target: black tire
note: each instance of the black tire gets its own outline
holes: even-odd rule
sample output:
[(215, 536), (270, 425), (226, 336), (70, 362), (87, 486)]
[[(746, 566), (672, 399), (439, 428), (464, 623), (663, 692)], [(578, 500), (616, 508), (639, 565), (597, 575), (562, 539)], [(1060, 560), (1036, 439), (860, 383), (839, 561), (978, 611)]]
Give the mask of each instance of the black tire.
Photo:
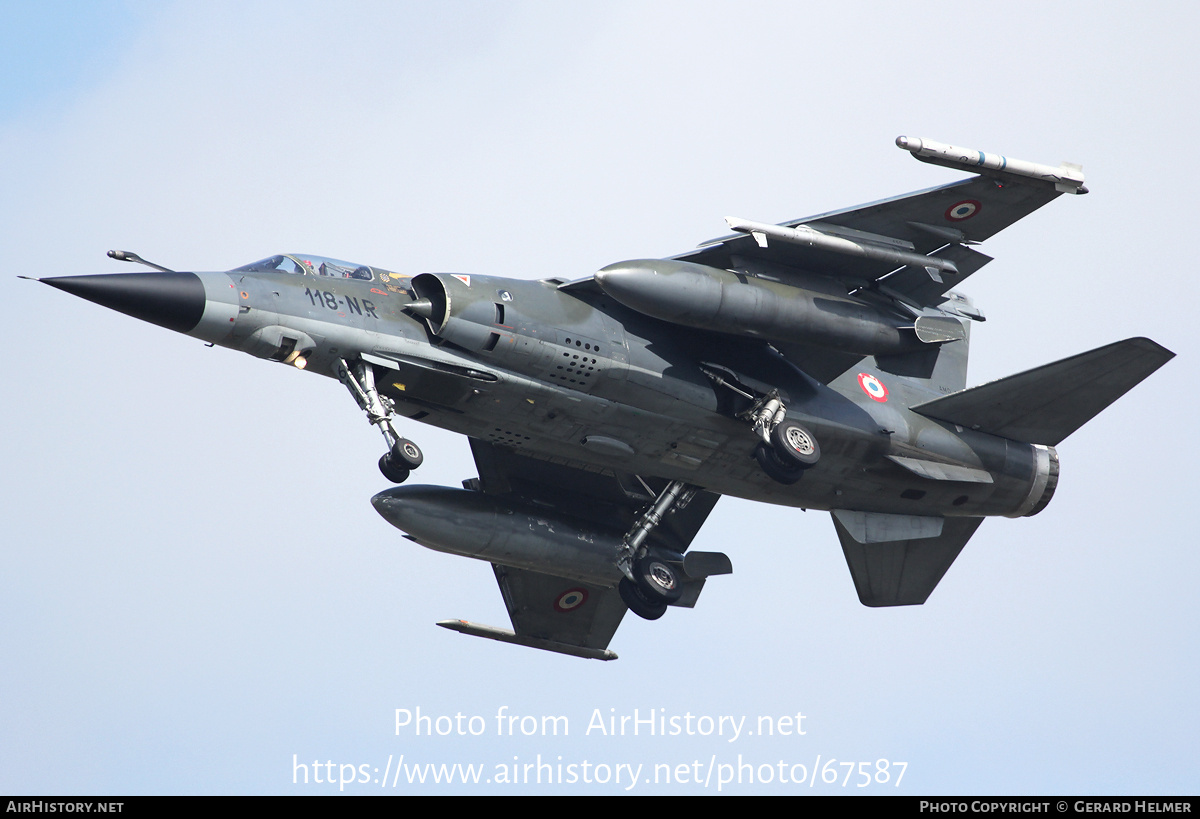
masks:
[(408, 439), (399, 439), (390, 451), (389, 456), (393, 463), (401, 465), (410, 470), (418, 468), (423, 462), (423, 452), (415, 443)]
[(394, 483), (400, 484), (406, 481), (410, 474), (410, 470), (401, 464), (399, 465), (392, 462), (390, 453), (382, 456), (379, 460), (378, 465), (381, 472), (385, 478)]
[(628, 608), (641, 618), (649, 620), (656, 620), (662, 617), (667, 608), (667, 604), (650, 600), (646, 598), (637, 585), (626, 578), (622, 578), (618, 587), (619, 594)]
[(755, 451), (755, 457), (760, 466), (767, 475), (780, 484), (789, 485), (796, 483), (803, 476), (804, 467), (785, 463), (781, 461), (774, 448), (764, 443), (759, 443)]
[(816, 464), (820, 457), (820, 448), (814, 436), (803, 426), (793, 421), (783, 420), (773, 429), (770, 437), (776, 453), (783, 463), (790, 463), (802, 468), (808, 468)]
[(651, 556), (647, 556), (636, 562), (632, 568), (636, 584), (646, 599), (669, 604), (679, 601), (683, 590), (679, 575), (675, 568), (661, 559)]

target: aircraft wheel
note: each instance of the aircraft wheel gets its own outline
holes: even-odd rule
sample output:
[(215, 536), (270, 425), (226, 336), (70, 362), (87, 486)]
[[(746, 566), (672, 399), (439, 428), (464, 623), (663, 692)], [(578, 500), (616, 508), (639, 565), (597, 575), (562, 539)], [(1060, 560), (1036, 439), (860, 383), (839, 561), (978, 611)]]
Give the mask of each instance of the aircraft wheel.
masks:
[(409, 469), (403, 466), (403, 462), (396, 464), (392, 459), (390, 453), (380, 457), (378, 464), (379, 468), (384, 477), (390, 481), (397, 484), (402, 483), (408, 479), (410, 473)]
[(389, 456), (393, 463), (400, 464), (410, 470), (418, 468), (423, 462), (423, 454), (420, 448), (413, 442), (407, 439), (399, 439), (390, 451)]
[(641, 618), (649, 620), (656, 620), (662, 617), (667, 608), (667, 604), (662, 602), (656, 602), (646, 598), (638, 586), (626, 578), (622, 578), (618, 587), (619, 594), (628, 608)]
[(815, 465), (820, 457), (820, 450), (816, 440), (804, 426), (792, 421), (784, 420), (771, 431), (771, 439), (775, 450), (782, 462), (791, 464), (802, 469)]
[(676, 570), (669, 564), (655, 557), (648, 556), (636, 562), (632, 568), (637, 587), (649, 601), (659, 601), (668, 604), (678, 601), (682, 595), (682, 586)]
[(803, 475), (804, 467), (786, 463), (782, 461), (774, 448), (764, 443), (759, 443), (755, 451), (755, 457), (763, 471), (775, 481), (785, 485), (795, 484)]

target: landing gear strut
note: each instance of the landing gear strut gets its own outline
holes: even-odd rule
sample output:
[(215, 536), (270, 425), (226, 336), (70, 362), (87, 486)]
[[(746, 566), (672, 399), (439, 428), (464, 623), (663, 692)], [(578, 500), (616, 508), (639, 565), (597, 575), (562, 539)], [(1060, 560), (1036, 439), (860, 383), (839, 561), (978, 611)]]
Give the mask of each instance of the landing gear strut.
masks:
[(415, 443), (399, 435), (393, 426), (394, 408), (390, 399), (379, 394), (375, 386), (373, 369), (363, 361), (358, 361), (352, 370), (345, 360), (339, 359), (337, 369), (339, 380), (345, 385), (367, 416), (370, 423), (378, 427), (388, 445), (388, 451), (379, 460), (379, 468), (384, 477), (395, 483), (402, 483), (409, 477), (410, 471), (423, 464), (423, 453)]
[(623, 539), (617, 555), (617, 565), (625, 576), (620, 582), (618, 589), (623, 601), (638, 616), (652, 620), (660, 618), (669, 604), (676, 602), (683, 596), (682, 579), (676, 566), (651, 552), (645, 545), (646, 539), (669, 512), (685, 507), (696, 494), (697, 488), (680, 481), (671, 481), (654, 502), (638, 519)]

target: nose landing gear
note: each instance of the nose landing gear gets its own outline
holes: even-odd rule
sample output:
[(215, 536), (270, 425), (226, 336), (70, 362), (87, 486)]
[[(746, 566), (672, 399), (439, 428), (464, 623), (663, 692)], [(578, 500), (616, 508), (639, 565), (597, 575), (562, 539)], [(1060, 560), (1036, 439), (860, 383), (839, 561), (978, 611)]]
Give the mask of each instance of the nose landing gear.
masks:
[(379, 394), (375, 386), (373, 371), (369, 364), (359, 361), (352, 370), (345, 360), (339, 360), (337, 370), (339, 379), (347, 388), (368, 417), (369, 422), (379, 428), (388, 445), (388, 451), (379, 460), (378, 465), (383, 476), (394, 483), (403, 483), (409, 476), (411, 470), (418, 468), (423, 462), (423, 454), (420, 448), (410, 440), (399, 436), (392, 423), (394, 408), (389, 398)]

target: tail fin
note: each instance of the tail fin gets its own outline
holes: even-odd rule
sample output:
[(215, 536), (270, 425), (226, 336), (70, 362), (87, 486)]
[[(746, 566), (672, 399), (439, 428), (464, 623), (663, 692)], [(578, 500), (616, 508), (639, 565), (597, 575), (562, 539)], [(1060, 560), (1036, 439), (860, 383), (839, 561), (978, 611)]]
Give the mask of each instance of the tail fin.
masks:
[(966, 385), (971, 323), (964, 321), (961, 325), (963, 336), (960, 340), (937, 344), (929, 344), (923, 349), (898, 355), (876, 356), (875, 360), (878, 367), (885, 372), (923, 381), (928, 389), (945, 392), (962, 390)]
[(1175, 354), (1147, 338), (1132, 338), (912, 407), (914, 411), (929, 417), (1015, 440), (1052, 446), (1056, 445), (1171, 359)]
[(924, 604), (983, 519), (971, 517), (942, 518), (873, 513), (845, 510), (833, 510), (832, 517), (861, 602), (866, 606), (879, 607)]

